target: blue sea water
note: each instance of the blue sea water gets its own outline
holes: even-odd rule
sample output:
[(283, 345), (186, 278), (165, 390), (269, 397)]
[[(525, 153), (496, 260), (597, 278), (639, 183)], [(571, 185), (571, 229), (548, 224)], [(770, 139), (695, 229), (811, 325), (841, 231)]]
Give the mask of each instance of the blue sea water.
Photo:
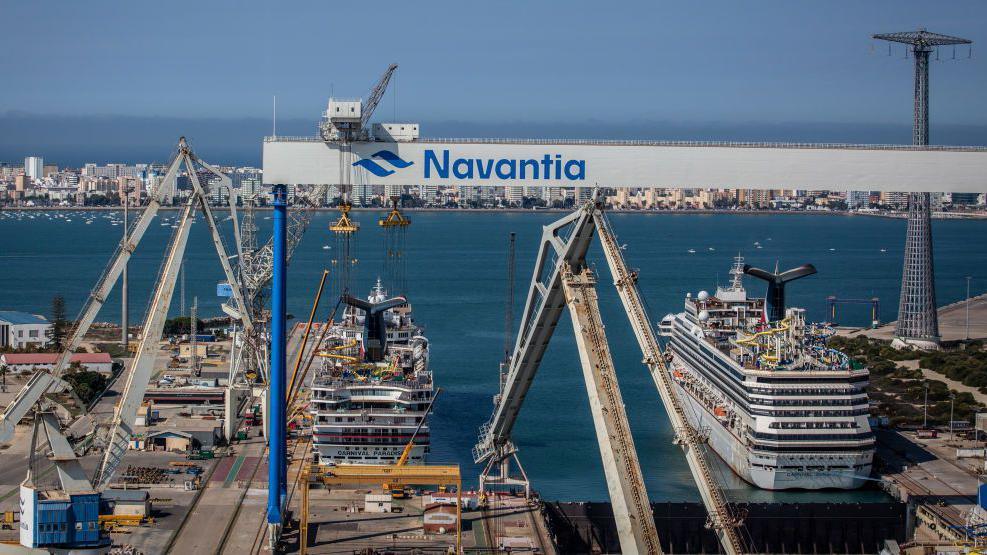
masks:
[[(899, 289), (905, 221), (853, 216), (611, 214), (611, 220), (630, 265), (640, 270), (640, 285), (653, 319), (681, 309), (684, 296), (726, 281), (732, 257), (740, 253), (754, 266), (788, 268), (807, 262), (815, 264), (820, 273), (789, 286), (789, 304), (807, 307), (813, 320), (829, 319), (826, 297), (881, 298), (881, 319), (895, 320)], [(521, 312), (543, 225), (561, 217), (562, 213), (412, 212), (406, 243), (408, 295), (431, 343), (434, 378), (443, 389), (432, 420), (432, 462), (459, 462), (470, 484), (478, 472), (469, 455), (479, 426), (490, 416), (502, 356), (507, 236), (517, 232), (517, 315)], [(607, 494), (571, 327), (565, 315), (527, 398), (514, 434), (522, 462), (536, 487), (547, 499), (604, 500)], [(111, 225), (106, 212), (74, 213), (56, 219), (40, 214), (0, 217), (0, 308), (47, 314), (53, 294), (64, 295), (71, 315), (78, 311), (121, 235), (123, 227)], [(679, 448), (673, 445), (669, 425), (611, 283), (601, 251), (595, 245), (589, 256), (600, 272), (600, 303), (651, 500), (699, 500)], [(975, 289), (982, 292), (987, 266), (987, 221), (935, 221), (934, 226), (937, 299), (941, 305), (964, 298), (967, 274), (975, 276)], [(332, 214), (319, 211), (289, 266), (289, 312), (300, 318), (307, 316), (323, 268), (330, 268), (334, 242), (327, 229)], [(186, 258), (186, 305), (197, 295), (202, 315), (219, 315), (215, 284), (223, 277), (202, 219), (194, 225)], [(154, 222), (130, 264), (132, 321), (142, 318), (171, 227)], [(767, 492), (754, 490), (717, 465), (730, 499), (760, 501), (855, 501), (884, 499), (878, 491), (834, 492)], [(375, 221), (379, 213), (359, 212), (358, 257), (354, 287), (361, 295), (381, 272), (383, 241)], [(868, 305), (840, 308), (839, 322), (864, 326), (870, 318)], [(119, 294), (115, 290), (97, 321), (119, 321)], [(270, 235), (269, 211), (258, 217), (262, 238)], [(747, 288), (760, 295), (763, 285), (747, 279)], [(171, 312), (179, 313), (177, 290)], [(164, 218), (173, 219), (176, 212), (163, 212)]]

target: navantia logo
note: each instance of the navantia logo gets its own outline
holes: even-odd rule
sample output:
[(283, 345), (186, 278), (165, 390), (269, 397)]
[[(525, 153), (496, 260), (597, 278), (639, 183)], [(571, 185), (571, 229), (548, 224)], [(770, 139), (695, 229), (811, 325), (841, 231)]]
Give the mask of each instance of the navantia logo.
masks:
[[(545, 154), (537, 158), (514, 159), (510, 158), (481, 158), (453, 157), (448, 149), (444, 149), (439, 152), (427, 148), (423, 151), (424, 179), (492, 180), (540, 180), (563, 181), (584, 181), (586, 177), (586, 159), (566, 159), (560, 154)], [(354, 167), (361, 167), (377, 177), (385, 177), (394, 174), (396, 170), (410, 167), (414, 162), (404, 160), (395, 153), (387, 150), (380, 150), (369, 157), (353, 163)], [(389, 169), (374, 160), (380, 160), (396, 169)]]
[(395, 170), (388, 169), (377, 163), (372, 159), (380, 159), (397, 169), (404, 169), (414, 164), (414, 162), (405, 160), (401, 158), (396, 154), (387, 150), (381, 150), (373, 154), (370, 158), (362, 159), (352, 164), (354, 166), (360, 167), (368, 171), (378, 177), (385, 177), (395, 173)]
[(538, 158), (519, 159), (505, 158), (496, 159), (490, 158), (453, 158), (448, 150), (442, 150), (440, 155), (427, 148), (424, 152), (424, 178), (431, 178), (433, 173), (439, 178), (448, 179), (451, 175), (457, 179), (480, 180), (494, 179), (499, 180), (534, 180), (579, 181), (585, 180), (586, 170), (586, 161), (579, 159), (564, 159), (561, 154), (545, 154)]

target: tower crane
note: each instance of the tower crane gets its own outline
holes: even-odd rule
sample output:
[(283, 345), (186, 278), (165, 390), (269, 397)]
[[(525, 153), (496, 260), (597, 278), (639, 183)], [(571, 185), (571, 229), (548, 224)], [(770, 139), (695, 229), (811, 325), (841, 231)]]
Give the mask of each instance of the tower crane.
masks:
[(337, 149), (339, 156), (339, 183), (341, 199), (339, 206), (340, 216), (336, 221), (330, 224), (330, 231), (337, 236), (336, 259), (340, 266), (339, 278), (335, 282), (341, 294), (349, 285), (350, 266), (356, 261), (352, 236), (359, 230), (359, 224), (350, 218), (353, 173), (352, 142), (370, 140), (370, 135), (367, 125), (380, 102), (393, 75), (397, 68), (397, 64), (390, 64), (371, 91), (366, 101), (330, 98), (320, 125), (320, 135), (327, 144)]
[[(675, 431), (675, 442), (681, 446), (709, 516), (709, 523), (727, 554), (744, 553), (745, 549), (739, 531), (740, 520), (733, 514), (712, 472), (705, 450), (705, 437), (689, 423), (671, 382), (660, 347), (637, 288), (637, 273), (628, 269), (619, 246), (599, 204), (594, 199), (567, 216), (544, 227), (540, 247), (513, 352), (502, 369), (501, 386), (491, 419), (482, 426), (473, 454), (475, 463), (486, 463), (480, 477), (481, 494), (493, 485), (522, 485), (528, 494), (530, 487), (510, 437), (523, 402), (564, 308), (568, 307), (572, 319), (615, 517), (623, 553), (661, 553), (651, 510), (620, 395), (596, 300), (595, 280), (584, 259), (595, 233), (599, 233), (607, 263), (650, 374)], [(511, 476), (512, 463), (520, 473), (520, 478)]]

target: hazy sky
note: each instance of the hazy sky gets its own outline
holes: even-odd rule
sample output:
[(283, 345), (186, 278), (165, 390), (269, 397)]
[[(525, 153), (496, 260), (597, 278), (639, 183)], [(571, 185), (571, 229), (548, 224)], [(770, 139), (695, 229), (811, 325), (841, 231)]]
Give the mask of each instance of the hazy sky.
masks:
[(870, 40), (871, 33), (913, 30), (919, 26), (975, 40), (972, 60), (963, 46), (953, 62), (951, 49), (942, 52), (943, 62), (933, 63), (932, 114), (934, 123), (987, 125), (987, 2), (980, 1), (676, 2), (548, 2), (526, 1), (471, 2), (183, 1), (152, 2), (7, 0), (3, 5), (4, 32), (0, 34), (0, 113), (95, 116), (270, 118), (272, 95), (278, 96), (279, 117), (315, 120), (332, 90), (339, 96), (364, 96), (389, 62), (402, 66), (378, 113), (383, 118), (426, 120), (584, 122), (589, 121), (848, 122), (907, 123), (911, 115), (912, 60), (903, 60), (901, 47), (889, 59), (886, 44)]

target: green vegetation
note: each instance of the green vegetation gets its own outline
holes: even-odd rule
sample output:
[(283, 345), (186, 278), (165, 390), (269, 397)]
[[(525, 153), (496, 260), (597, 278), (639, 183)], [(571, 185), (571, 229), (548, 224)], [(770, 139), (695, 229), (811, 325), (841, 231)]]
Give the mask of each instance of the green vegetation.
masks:
[[(191, 318), (186, 316), (169, 319), (164, 324), (163, 334), (167, 336), (183, 335), (187, 335), (191, 333)], [(198, 318), (196, 326), (200, 333), (205, 329), (204, 322)]]
[(109, 381), (106, 376), (100, 373), (83, 370), (81, 366), (78, 362), (74, 362), (69, 367), (63, 377), (73, 388), (76, 394), (84, 404), (88, 405), (101, 393), (106, 389)]
[(52, 300), (51, 311), (52, 320), (51, 343), (50, 347), (54, 351), (61, 351), (68, 332), (69, 324), (66, 318), (65, 299), (60, 295), (55, 295)]
[(96, 348), (98, 352), (105, 352), (109, 354), (111, 358), (128, 358), (134, 355), (124, 349), (121, 343), (97, 343)]
[[(972, 344), (958, 350), (929, 353), (913, 351), (899, 351), (891, 348), (889, 342), (876, 340), (858, 336), (854, 338), (836, 337), (830, 341), (830, 346), (843, 351), (852, 359), (868, 366), (871, 376), (871, 385), (868, 391), (871, 401), (878, 406), (871, 413), (876, 416), (887, 416), (894, 425), (923, 425), (923, 406), (928, 385), (928, 421), (930, 425), (948, 425), (950, 417), (950, 390), (945, 382), (936, 380), (926, 380), (920, 369), (897, 365), (899, 361), (917, 360), (920, 367), (942, 373), (951, 379), (984, 389), (987, 384), (987, 360), (980, 344)], [(956, 392), (953, 401), (953, 419), (972, 422), (974, 413), (984, 410), (984, 406), (976, 401), (970, 392)]]
[(982, 342), (977, 341), (955, 350), (924, 353), (920, 360), (921, 366), (942, 374), (951, 379), (972, 387), (978, 388), (983, 392), (987, 393), (987, 352), (983, 348)]

